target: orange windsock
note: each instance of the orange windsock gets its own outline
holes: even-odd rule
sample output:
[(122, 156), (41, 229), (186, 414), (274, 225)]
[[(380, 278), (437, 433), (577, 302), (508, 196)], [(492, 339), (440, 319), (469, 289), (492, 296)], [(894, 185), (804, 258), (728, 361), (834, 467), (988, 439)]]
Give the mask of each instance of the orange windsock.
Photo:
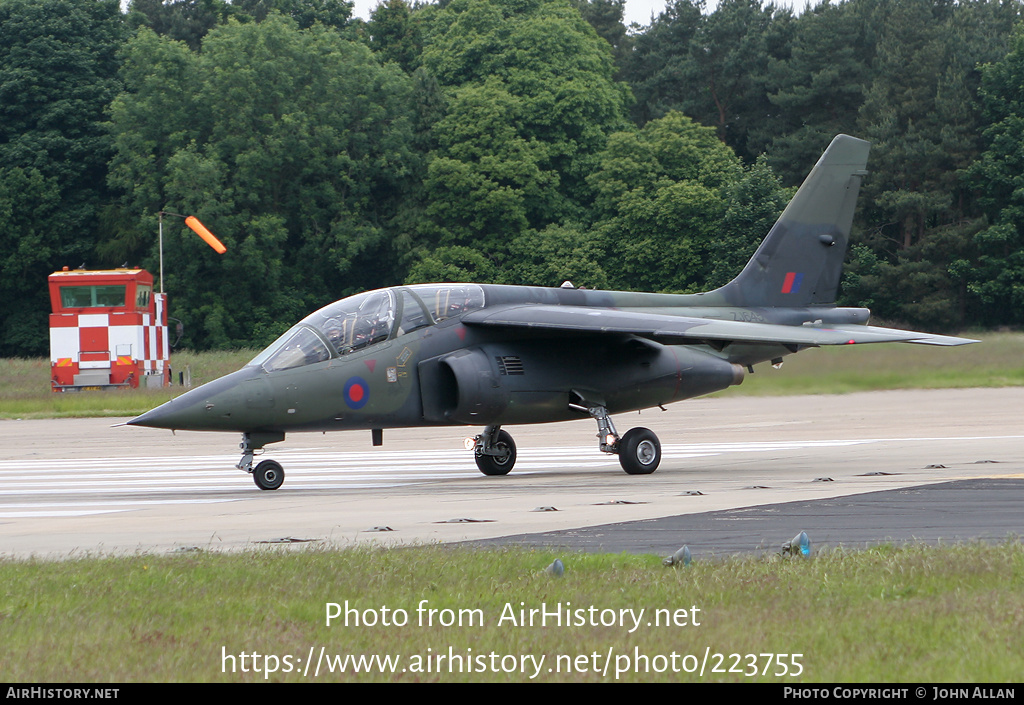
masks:
[(195, 216), (188, 216), (185, 220), (185, 224), (198, 235), (219, 254), (225, 254), (226, 248)]

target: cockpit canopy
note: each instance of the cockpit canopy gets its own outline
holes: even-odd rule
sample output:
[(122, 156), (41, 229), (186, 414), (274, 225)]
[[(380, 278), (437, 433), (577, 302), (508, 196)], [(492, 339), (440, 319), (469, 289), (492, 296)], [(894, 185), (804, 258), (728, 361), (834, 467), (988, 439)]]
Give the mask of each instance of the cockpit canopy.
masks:
[(312, 364), (348, 354), (366, 347), (483, 307), (485, 294), (480, 286), (473, 284), (426, 284), (370, 291), (337, 301), (307, 316), (251, 361), (249, 366), (260, 366), (270, 372)]

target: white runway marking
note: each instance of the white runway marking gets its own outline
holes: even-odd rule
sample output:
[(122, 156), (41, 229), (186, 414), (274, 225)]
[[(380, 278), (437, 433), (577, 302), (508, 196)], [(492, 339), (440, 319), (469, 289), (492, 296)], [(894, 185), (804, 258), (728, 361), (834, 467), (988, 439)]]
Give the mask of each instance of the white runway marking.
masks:
[[(76, 460), (66, 459), (0, 461), (0, 519), (83, 516), (138, 510), (152, 505), (179, 505), (230, 502), (253, 494), (252, 480), (233, 467), (239, 457), (235, 454), (169, 457), (135, 457)], [(297, 451), (276, 449), (266, 455), (280, 461), (287, 472), (286, 491), (398, 487), (441, 480), (468, 479), (478, 475), (471, 453), (461, 449), (357, 452)], [(892, 440), (929, 442), (933, 438), (728, 443), (664, 444), (662, 464), (672, 461), (734, 453), (772, 452), (881, 443)], [(567, 467), (597, 470), (618, 468), (617, 459), (590, 446), (520, 449), (514, 474), (526, 474)], [(1016, 436), (1000, 436), (991, 438), (1020, 438)], [(982, 436), (963, 440), (984, 440)], [(229, 493), (234, 496), (209, 496)]]

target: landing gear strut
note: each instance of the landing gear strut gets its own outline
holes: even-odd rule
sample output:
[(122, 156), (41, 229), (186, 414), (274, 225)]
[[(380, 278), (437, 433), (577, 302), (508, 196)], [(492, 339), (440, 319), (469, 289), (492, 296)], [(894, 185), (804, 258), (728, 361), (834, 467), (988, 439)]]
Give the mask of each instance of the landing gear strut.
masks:
[(283, 441), (285, 437), (285, 433), (243, 433), (239, 447), (242, 451), (242, 456), (236, 467), (253, 475), (254, 482), (262, 490), (276, 490), (283, 484), (284, 478), (283, 467), (275, 461), (267, 459), (262, 461), (253, 469), (253, 458), (266, 444)]
[(498, 425), (486, 426), (481, 435), (475, 437), (475, 444), (473, 448), (475, 452), (475, 461), (480, 471), (485, 475), (496, 476), (508, 474), (514, 466), (516, 459), (516, 447), (511, 435), (507, 432), (500, 429)]
[(617, 454), (622, 468), (628, 475), (652, 474), (660, 464), (661, 448), (659, 439), (650, 429), (640, 427), (629, 430), (620, 438), (605, 405), (588, 403), (580, 397), (586, 406), (576, 403), (570, 403), (570, 408), (588, 413), (598, 424), (599, 449), (603, 452)]

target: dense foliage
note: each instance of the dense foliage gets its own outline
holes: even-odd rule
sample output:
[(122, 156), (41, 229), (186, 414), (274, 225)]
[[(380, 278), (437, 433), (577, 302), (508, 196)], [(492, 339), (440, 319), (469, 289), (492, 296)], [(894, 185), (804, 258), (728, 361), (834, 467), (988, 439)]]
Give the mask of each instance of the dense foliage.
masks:
[(867, 305), (887, 320), (936, 330), (1024, 324), (1024, 33), (1020, 0), (852, 0), (820, 3), (799, 14), (760, 0), (723, 0), (709, 13), (701, 0), (671, 0), (649, 27), (622, 26), (622, 0), (441, 0), (435, 4), (382, 0), (368, 21), (353, 19), (346, 0), (133, 0), (124, 13), (116, 0), (0, 0), (0, 356), (46, 354), (46, 274), (63, 266), (109, 267), (128, 262), (157, 271), (157, 213), (195, 213), (229, 246), (219, 257), (172, 217), (164, 218), (166, 286), (174, 315), (185, 322), (185, 345), (199, 349), (262, 345), (313, 307), (359, 290), (407, 282), (445, 279), (558, 285), (564, 278), (591, 287), (693, 292), (722, 284), (738, 271), (823, 148), (839, 131), (869, 139), (873, 147), (843, 288), (844, 304)]

